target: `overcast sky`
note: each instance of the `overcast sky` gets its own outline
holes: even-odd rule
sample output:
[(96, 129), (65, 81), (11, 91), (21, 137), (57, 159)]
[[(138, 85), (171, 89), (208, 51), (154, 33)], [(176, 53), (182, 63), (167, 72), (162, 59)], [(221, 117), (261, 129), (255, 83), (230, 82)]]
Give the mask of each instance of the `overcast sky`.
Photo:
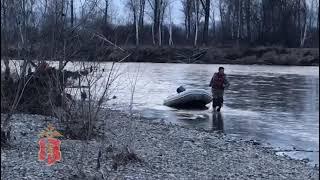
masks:
[[(117, 23), (126, 24), (128, 21), (131, 22), (133, 17), (132, 16), (127, 6), (128, 0), (109, 0), (109, 7), (110, 7), (109, 11), (109, 15), (111, 15), (113, 23)], [(172, 4), (172, 20), (174, 24), (179, 25), (183, 25), (184, 20), (183, 17), (181, 0), (169, 0)], [(151, 22), (150, 16), (147, 14), (151, 12), (151, 10), (148, 1), (149, 0), (146, 0), (145, 17), (145, 21), (147, 22)], [(80, 13), (80, 11), (82, 4), (86, 1), (84, 0), (77, 0), (73, 2), (75, 2), (75, 6), (77, 13)], [(101, 10), (105, 8), (105, 0), (100, 0), (99, 7)], [(168, 22), (168, 18), (164, 21)], [(168, 13), (167, 11), (166, 14)]]
[[(184, 21), (183, 17), (181, 0), (171, 0), (172, 4), (172, 20), (174, 24), (177, 24), (182, 25), (183, 21)], [(126, 6), (128, 0), (111, 0), (112, 2), (111, 8), (113, 4), (114, 7), (114, 10), (116, 10), (120, 19), (123, 18), (127, 19), (131, 17), (129, 13), (128, 14), (128, 9)], [(146, 0), (146, 9), (147, 13), (150, 12), (150, 9), (149, 5), (148, 0)], [(150, 20), (150, 16), (149, 16), (146, 14), (145, 16), (145, 20), (148, 21)]]
[[(109, 6), (109, 15), (112, 19), (111, 18), (112, 23), (119, 24), (124, 24), (131, 23), (133, 19), (133, 17), (129, 10), (127, 6), (127, 4), (129, 0), (108, 0), (110, 5)], [(182, 5), (181, 0), (170, 0), (172, 9), (171, 8), (172, 14), (172, 18), (173, 24), (182, 26), (184, 22), (184, 19), (182, 9)], [(145, 22), (147, 23), (151, 23), (151, 20), (150, 15), (151, 11), (148, 0), (146, 0), (145, 15)], [(81, 4), (87, 0), (75, 0), (75, 5), (79, 12), (81, 5)], [(105, 0), (97, 0), (100, 1), (99, 5), (99, 9), (102, 10), (105, 8)], [(215, 17), (216, 21), (219, 21), (219, 11), (215, 5)], [(169, 22), (168, 16), (167, 18), (168, 12), (168, 7), (167, 9), (165, 23)], [(309, 8), (312, 0), (307, 0), (308, 9)], [(315, 3), (313, 8), (316, 9), (318, 2), (314, 0), (314, 4)], [(211, 13), (210, 11), (210, 15), (211, 17)], [(211, 22), (211, 18), (210, 16), (210, 20)], [(218, 2), (218, 0), (215, 1)]]

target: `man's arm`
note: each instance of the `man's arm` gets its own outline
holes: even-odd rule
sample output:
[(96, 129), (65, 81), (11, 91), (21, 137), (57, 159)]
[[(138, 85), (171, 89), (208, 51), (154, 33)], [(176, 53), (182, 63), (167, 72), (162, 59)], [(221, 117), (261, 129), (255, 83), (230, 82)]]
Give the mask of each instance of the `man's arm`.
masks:
[(228, 79), (226, 75), (225, 76), (224, 83), (224, 87), (227, 88), (230, 86), (229, 80)]
[(213, 87), (215, 75), (216, 75), (215, 73), (211, 79), (209, 86), (209, 87)]
[(212, 77), (210, 82), (209, 87), (212, 87), (213, 85), (213, 77)]

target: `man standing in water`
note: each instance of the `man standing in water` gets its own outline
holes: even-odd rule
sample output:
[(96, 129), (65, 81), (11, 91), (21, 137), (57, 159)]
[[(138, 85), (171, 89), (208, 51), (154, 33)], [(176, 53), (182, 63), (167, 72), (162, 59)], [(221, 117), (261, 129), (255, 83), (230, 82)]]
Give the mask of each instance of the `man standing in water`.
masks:
[(229, 86), (229, 82), (226, 76), (226, 74), (224, 74), (224, 69), (223, 67), (219, 67), (219, 72), (214, 73), (214, 74), (210, 82), (210, 85), (209, 85), (212, 89), (212, 94), (213, 98), (212, 103), (213, 110), (216, 110), (217, 105), (218, 106), (217, 111), (219, 112), (223, 104), (223, 101), (224, 89), (228, 87)]

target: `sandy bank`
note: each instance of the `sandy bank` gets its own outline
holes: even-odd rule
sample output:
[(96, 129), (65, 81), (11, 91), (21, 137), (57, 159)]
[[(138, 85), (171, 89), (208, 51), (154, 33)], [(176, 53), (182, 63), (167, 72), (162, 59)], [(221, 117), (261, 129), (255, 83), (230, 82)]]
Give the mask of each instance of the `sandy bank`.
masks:
[[(126, 165), (118, 164), (116, 171), (114, 167), (115, 161), (113, 157), (118, 154), (129, 138), (130, 125), (128, 116), (113, 110), (106, 115), (100, 115), (100, 120), (96, 129), (97, 133), (94, 139), (90, 140), (87, 150), (83, 158), (85, 175), (81, 175), (76, 168), (80, 158), (82, 144), (80, 140), (72, 140), (65, 136), (61, 140), (62, 161), (50, 167), (37, 160), (38, 150), (38, 135), (50, 121), (60, 132), (64, 133), (65, 127), (54, 118), (37, 115), (18, 114), (13, 116), (11, 123), (13, 131), (11, 135), (13, 148), (1, 150), (1, 178), (8, 179), (80, 179), (85, 176), (85, 179), (102, 179), (102, 173), (107, 180), (115, 178), (122, 179), (298, 179), (319, 179), (319, 172), (302, 161), (294, 160), (284, 157), (276, 156), (272, 150), (266, 149), (254, 144), (214, 133), (204, 132), (172, 125), (160, 123), (152, 123), (143, 119), (135, 118), (135, 152), (141, 160), (140, 162), (130, 162)], [(101, 170), (96, 170), (99, 145), (104, 144), (100, 160)], [(107, 138), (101, 139), (104, 132)], [(101, 127), (106, 124), (107, 129)]]

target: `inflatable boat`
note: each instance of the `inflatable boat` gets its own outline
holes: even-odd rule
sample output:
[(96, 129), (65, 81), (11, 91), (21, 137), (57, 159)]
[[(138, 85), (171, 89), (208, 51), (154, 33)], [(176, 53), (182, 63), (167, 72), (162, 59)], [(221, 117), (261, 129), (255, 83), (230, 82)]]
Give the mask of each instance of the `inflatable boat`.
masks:
[(211, 94), (206, 91), (202, 89), (191, 89), (182, 92), (178, 94), (173, 95), (168, 97), (164, 100), (164, 105), (171, 107), (178, 108), (203, 108), (207, 106), (205, 105), (209, 103), (212, 101), (212, 97)]

